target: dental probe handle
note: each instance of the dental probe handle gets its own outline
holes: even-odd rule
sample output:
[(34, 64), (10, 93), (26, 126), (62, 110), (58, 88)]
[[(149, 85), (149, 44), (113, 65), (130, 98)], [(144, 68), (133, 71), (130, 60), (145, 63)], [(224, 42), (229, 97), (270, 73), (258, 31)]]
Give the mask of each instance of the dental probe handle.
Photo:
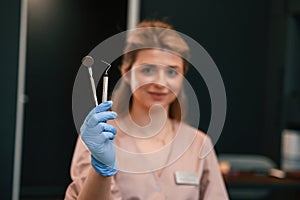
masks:
[(102, 102), (108, 101), (107, 100), (108, 92), (108, 75), (106, 72), (103, 77), (103, 85), (102, 98)]

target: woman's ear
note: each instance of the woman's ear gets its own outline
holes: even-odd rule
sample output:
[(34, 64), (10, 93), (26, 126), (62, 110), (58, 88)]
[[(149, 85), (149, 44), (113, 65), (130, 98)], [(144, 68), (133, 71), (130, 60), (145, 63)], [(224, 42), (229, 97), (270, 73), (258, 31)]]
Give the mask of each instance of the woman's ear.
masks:
[(121, 68), (121, 74), (123, 78), (129, 86), (130, 84), (131, 75), (129, 74), (131, 74), (130, 70), (128, 71), (123, 68), (125, 67)]

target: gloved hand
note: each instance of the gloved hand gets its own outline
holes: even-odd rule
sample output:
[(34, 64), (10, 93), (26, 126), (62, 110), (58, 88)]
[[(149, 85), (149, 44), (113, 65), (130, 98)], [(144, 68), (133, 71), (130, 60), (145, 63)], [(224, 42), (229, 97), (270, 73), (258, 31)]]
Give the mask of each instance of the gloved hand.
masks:
[(104, 176), (113, 176), (117, 171), (117, 166), (114, 146), (113, 142), (114, 136), (115, 138), (116, 131), (115, 127), (105, 122), (108, 120), (116, 119), (117, 115), (114, 111), (107, 111), (112, 105), (112, 101), (107, 101), (100, 104), (92, 110), (90, 112), (85, 119), (83, 124), (80, 129), (81, 137), (83, 141), (91, 152), (91, 163), (95, 170), (100, 174)]

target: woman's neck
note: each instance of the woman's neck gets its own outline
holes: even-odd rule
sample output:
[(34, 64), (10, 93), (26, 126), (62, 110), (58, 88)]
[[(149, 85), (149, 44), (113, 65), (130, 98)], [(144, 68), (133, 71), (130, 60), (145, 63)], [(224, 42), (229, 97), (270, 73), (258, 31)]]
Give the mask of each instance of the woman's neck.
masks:
[(168, 117), (169, 110), (169, 106), (165, 107), (161, 106), (163, 105), (156, 104), (150, 107), (151, 108), (145, 107), (145, 106), (138, 103), (133, 100), (132, 103), (132, 105), (130, 111), (130, 116), (133, 121), (138, 125), (143, 127), (151, 124), (152, 123), (157, 124), (155, 123), (161, 124), (161, 122), (165, 122), (169, 120), (169, 115)]
[(132, 120), (137, 126), (129, 130), (136, 132), (130, 134), (137, 136), (133, 138), (135, 138), (135, 142), (140, 152), (145, 153), (149, 153), (157, 150), (164, 147), (167, 144), (171, 142), (174, 136), (175, 132), (172, 120), (168, 116), (168, 108), (165, 108), (160, 105), (154, 105), (150, 108), (147, 108), (133, 104), (132, 108), (130, 111), (130, 116)]

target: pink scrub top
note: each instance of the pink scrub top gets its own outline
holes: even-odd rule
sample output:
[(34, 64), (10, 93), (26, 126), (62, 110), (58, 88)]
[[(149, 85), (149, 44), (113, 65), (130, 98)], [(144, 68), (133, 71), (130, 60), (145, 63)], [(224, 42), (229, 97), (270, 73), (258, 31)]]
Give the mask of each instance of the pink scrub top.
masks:
[[(224, 200), (229, 199), (226, 189), (219, 167), (216, 155), (209, 137), (202, 132), (184, 123), (175, 122), (175, 126), (177, 134), (170, 146), (171, 154), (168, 158), (169, 161), (163, 165), (159, 162), (149, 166), (145, 164), (146, 162), (140, 157), (135, 157), (130, 153), (136, 150), (134, 144), (130, 138), (125, 136), (117, 127), (118, 132), (115, 139), (115, 147), (120, 170), (113, 178), (111, 190), (113, 200), (161, 200), (165, 199), (176, 200), (201, 200), (205, 199), (210, 200)], [(88, 173), (90, 166), (90, 153), (81, 140), (79, 139), (76, 145), (71, 166), (71, 175), (72, 181), (66, 190), (65, 199), (67, 200), (76, 199), (83, 185)], [(164, 153), (158, 152), (158, 155), (151, 155), (147, 159), (153, 159)], [(159, 170), (160, 173), (155, 173)]]

